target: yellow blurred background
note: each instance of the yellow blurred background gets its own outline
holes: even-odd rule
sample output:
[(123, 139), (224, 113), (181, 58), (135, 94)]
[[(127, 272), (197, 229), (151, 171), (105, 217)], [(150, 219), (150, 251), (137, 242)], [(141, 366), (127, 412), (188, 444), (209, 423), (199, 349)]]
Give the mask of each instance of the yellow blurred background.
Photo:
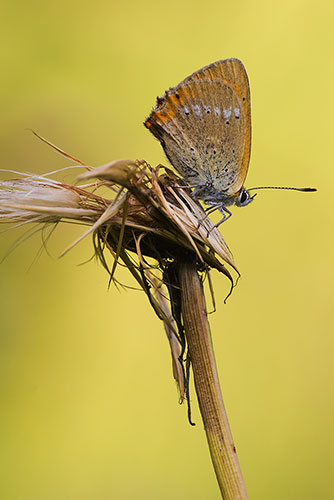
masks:
[[(226, 306), (223, 302), (229, 283), (214, 272), (214, 285), (218, 310), (210, 318), (222, 388), (232, 430), (250, 498), (260, 500), (333, 499), (333, 347), (332, 322), (333, 300), (333, 225), (332, 190), (334, 179), (333, 152), (333, 3), (329, 1), (284, 0), (280, 2), (252, 1), (96, 1), (20, 2), (7, 0), (2, 6), (0, 35), (1, 65), (1, 168), (43, 173), (67, 166), (68, 162), (24, 129), (32, 128), (83, 161), (96, 166), (118, 158), (144, 158), (152, 164), (166, 162), (160, 145), (142, 125), (157, 96), (200, 67), (222, 58), (237, 57), (244, 61), (250, 80), (252, 98), (253, 150), (246, 186), (268, 185), (317, 186), (317, 194), (262, 191), (248, 208), (233, 208), (233, 217), (220, 228), (243, 276)], [(39, 233), (21, 245), (2, 262), (0, 293), (1, 334), (0, 367), (1, 375), (0, 498), (10, 500), (203, 499), (220, 498), (193, 390), (192, 397), (195, 429), (188, 425), (185, 406), (179, 406), (171, 369), (170, 353), (161, 322), (155, 317), (143, 292), (107, 290), (108, 275), (94, 261), (79, 266), (93, 255), (89, 238), (59, 261), (59, 254), (82, 230), (68, 224), (58, 228), (47, 245), (51, 256), (45, 252), (36, 260), (42, 242)], [(22, 232), (17, 230), (0, 235), (1, 258)], [(131, 284), (129, 276), (119, 270), (118, 279)]]

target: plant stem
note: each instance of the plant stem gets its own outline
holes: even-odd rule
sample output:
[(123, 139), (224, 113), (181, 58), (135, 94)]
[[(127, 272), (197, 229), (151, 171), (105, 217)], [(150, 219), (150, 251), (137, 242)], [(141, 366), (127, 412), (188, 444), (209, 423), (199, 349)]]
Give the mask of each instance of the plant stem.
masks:
[(223, 500), (246, 500), (248, 497), (240, 468), (221, 393), (206, 310), (203, 288), (194, 263), (186, 260), (179, 264), (179, 275), (181, 287), (181, 303), (183, 320), (194, 376), (195, 387), (213, 464)]

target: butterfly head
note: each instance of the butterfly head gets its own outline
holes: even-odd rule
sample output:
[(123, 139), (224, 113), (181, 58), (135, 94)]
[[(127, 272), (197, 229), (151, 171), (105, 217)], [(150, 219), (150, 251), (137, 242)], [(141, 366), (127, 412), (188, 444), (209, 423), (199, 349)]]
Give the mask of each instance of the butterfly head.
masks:
[(244, 188), (241, 189), (236, 199), (235, 204), (235, 205), (239, 207), (248, 205), (254, 198), (256, 196), (256, 192), (252, 197), (249, 192), (249, 191), (261, 189), (279, 189), (292, 190), (306, 192), (313, 192), (317, 190), (316, 188), (302, 188), (273, 186), (267, 187), (268, 186), (264, 187), (260, 186), (262, 187), (251, 188), (247, 190)]
[(236, 206), (241, 207), (248, 205), (255, 197), (256, 195), (255, 193), (252, 197), (249, 193), (245, 188), (242, 188), (235, 202)]

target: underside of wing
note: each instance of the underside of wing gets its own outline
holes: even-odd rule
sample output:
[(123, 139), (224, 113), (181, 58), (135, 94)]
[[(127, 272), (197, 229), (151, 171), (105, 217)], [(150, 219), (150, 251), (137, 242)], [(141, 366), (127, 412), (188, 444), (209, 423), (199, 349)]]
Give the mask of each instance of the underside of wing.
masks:
[(158, 99), (157, 104), (145, 123), (146, 127), (159, 139), (171, 163), (187, 180), (189, 184), (201, 186), (209, 183), (216, 191), (222, 191), (228, 195), (233, 196), (241, 189), (247, 173), (250, 151), (250, 98), (247, 76), (242, 64), (237, 60), (232, 59), (218, 62), (199, 70), (175, 87), (168, 90), (164, 96)]

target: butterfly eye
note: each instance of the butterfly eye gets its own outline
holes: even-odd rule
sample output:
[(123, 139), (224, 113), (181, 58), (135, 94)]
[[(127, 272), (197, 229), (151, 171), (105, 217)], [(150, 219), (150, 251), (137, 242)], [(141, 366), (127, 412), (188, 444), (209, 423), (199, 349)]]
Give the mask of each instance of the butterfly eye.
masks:
[(241, 193), (240, 198), (240, 203), (243, 204), (248, 200), (249, 196), (247, 192), (248, 191), (243, 190)]
[(240, 193), (240, 194), (236, 203), (237, 206), (244, 206), (248, 204), (252, 201), (252, 199), (249, 194), (244, 188)]

